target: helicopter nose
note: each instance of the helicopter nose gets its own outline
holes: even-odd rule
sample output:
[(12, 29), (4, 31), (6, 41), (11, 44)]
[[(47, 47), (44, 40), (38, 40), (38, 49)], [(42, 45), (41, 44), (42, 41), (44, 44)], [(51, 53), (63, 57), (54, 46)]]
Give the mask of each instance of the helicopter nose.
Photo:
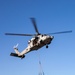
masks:
[(51, 40), (55, 37), (53, 36), (49, 37), (51, 38)]

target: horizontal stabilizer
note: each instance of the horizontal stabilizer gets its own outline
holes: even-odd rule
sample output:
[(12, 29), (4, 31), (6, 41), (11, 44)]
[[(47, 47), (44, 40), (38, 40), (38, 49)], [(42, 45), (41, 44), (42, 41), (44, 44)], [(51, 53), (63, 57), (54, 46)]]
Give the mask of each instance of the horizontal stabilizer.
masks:
[(11, 53), (10, 56), (19, 57), (20, 58), (24, 58), (25, 56), (26, 55), (17, 56), (19, 55), (15, 53)]

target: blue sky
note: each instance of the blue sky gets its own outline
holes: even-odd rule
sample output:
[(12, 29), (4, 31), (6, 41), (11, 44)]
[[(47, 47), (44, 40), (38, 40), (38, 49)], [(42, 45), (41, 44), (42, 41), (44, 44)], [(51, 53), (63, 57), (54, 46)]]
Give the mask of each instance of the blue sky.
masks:
[[(38, 75), (39, 71), (39, 66), (38, 61), (39, 63), (38, 57), (38, 53), (40, 54), (40, 58), (42, 63), (42, 65), (45, 75), (75, 75), (75, 0), (0, 0), (0, 75), (34, 75)], [(54, 35), (54, 38), (51, 44), (50, 44), (48, 49), (47, 49), (44, 47), (37, 51), (36, 51), (26, 54), (26, 58), (22, 60), (18, 58), (11, 57), (9, 56), (11, 52), (14, 52), (13, 47), (15, 45), (18, 43), (19, 43), (19, 47), (18, 47), (20, 52), (27, 47), (27, 41), (33, 37), (28, 37), (10, 36), (6, 36), (3, 34), (7, 32), (20, 33), (35, 33), (35, 31), (31, 22), (29, 18), (31, 17), (35, 17), (36, 18), (37, 26), (38, 26), (39, 32), (44, 33), (56, 32), (59, 31), (72, 30), (73, 32), (69, 34), (66, 34)]]

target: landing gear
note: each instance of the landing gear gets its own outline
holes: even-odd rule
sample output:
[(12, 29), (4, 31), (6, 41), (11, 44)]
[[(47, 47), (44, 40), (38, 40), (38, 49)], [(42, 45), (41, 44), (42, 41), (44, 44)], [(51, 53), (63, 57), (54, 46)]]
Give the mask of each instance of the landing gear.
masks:
[(46, 45), (46, 48), (48, 48), (48, 45)]

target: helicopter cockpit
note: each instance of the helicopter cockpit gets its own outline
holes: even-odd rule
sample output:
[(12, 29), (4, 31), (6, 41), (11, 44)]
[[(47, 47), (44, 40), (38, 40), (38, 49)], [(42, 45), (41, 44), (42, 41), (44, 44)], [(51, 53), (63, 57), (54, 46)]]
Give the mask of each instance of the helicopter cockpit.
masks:
[(29, 44), (33, 43), (31, 44), (33, 45), (37, 44), (39, 37), (35, 37), (28, 41), (28, 45)]

